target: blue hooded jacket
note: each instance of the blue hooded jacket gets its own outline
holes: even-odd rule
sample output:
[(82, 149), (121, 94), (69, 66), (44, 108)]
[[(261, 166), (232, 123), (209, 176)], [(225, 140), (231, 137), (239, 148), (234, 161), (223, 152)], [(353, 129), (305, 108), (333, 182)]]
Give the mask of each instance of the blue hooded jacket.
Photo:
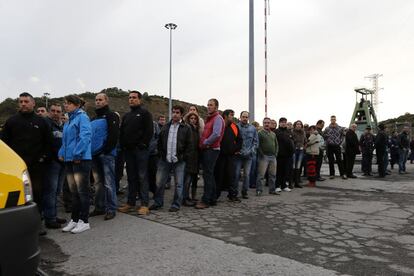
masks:
[(62, 145), (59, 151), (59, 157), (63, 158), (65, 162), (70, 162), (76, 160), (91, 160), (91, 139), (92, 135), (91, 128), (91, 124), (89, 118), (84, 111), (80, 109), (77, 109), (69, 114), (69, 119), (67, 123), (65, 123), (63, 130)]

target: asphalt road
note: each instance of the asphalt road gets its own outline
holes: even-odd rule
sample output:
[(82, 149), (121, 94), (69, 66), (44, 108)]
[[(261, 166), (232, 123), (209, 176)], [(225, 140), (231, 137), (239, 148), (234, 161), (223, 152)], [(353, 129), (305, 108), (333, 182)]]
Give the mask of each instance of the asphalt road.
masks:
[[(295, 189), (291, 192), (283, 192), (281, 196), (265, 195), (261, 197), (253, 196), (254, 190), (250, 192), (250, 198), (239, 203), (230, 203), (222, 196), (218, 206), (203, 210), (185, 207), (177, 213), (168, 213), (168, 205), (162, 210), (153, 212), (145, 218), (138, 217), (135, 211), (128, 215), (118, 214), (114, 220), (104, 222), (102, 217), (91, 218), (92, 230), (76, 235), (50, 231), (46, 237), (41, 239), (42, 255), (42, 268), (51, 275), (345, 275), (414, 275), (414, 165), (408, 165), (409, 175), (392, 174), (384, 180), (373, 177), (343, 180), (339, 178), (318, 183), (318, 188)], [(171, 189), (167, 194), (166, 204), (171, 202)]]

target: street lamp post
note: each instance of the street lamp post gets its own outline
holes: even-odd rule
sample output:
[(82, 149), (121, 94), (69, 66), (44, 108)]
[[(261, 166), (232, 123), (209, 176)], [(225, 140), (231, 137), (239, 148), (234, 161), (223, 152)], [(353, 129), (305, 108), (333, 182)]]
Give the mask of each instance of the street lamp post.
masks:
[(167, 23), (165, 26), (165, 28), (169, 29), (170, 33), (170, 55), (169, 74), (169, 120), (173, 119), (172, 118), (172, 30), (175, 30), (177, 27), (177, 25), (173, 23)]

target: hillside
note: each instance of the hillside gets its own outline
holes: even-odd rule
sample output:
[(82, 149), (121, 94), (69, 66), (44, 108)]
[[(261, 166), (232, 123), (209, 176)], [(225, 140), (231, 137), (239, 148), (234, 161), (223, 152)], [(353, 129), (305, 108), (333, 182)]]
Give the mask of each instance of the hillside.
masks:
[[(115, 87), (104, 89), (100, 92), (105, 92), (110, 98), (110, 106), (112, 110), (119, 112), (121, 116), (129, 110), (128, 99), (128, 92)], [(160, 115), (164, 115), (168, 116), (168, 98), (155, 95), (149, 95), (145, 92), (143, 95), (143, 105), (152, 113), (154, 120)], [(18, 107), (17, 99), (8, 98), (1, 103), (0, 104), (0, 125), (3, 125), (7, 118), (14, 114)], [(78, 95), (86, 101), (86, 111), (90, 116), (94, 116), (94, 97), (98, 93), (86, 92)], [(193, 104), (173, 99), (173, 105), (178, 104), (182, 105), (187, 110), (189, 106)], [(36, 106), (45, 106), (45, 99), (43, 98), (35, 97)], [(207, 113), (206, 107), (202, 106), (196, 105), (198, 107), (200, 114), (204, 117)], [(48, 103), (55, 102), (63, 103), (63, 97), (58, 98), (50, 98)]]
[(412, 129), (414, 126), (414, 114), (406, 113), (405, 114), (398, 117), (382, 121), (381, 123), (384, 123), (387, 127), (388, 131), (390, 132), (394, 130), (401, 131), (401, 129), (405, 126), (410, 126)]

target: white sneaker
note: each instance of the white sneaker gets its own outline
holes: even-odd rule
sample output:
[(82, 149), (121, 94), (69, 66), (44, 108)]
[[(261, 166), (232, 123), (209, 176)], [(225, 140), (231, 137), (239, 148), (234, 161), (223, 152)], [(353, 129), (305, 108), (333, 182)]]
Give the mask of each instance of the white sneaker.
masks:
[(283, 191), (288, 192), (292, 191), (291, 190), (291, 189), (287, 187), (283, 189)]
[(76, 227), (70, 232), (74, 234), (75, 234), (83, 232), (90, 229), (90, 225), (89, 223), (85, 223), (81, 220), (79, 218), (79, 220)]
[(276, 188), (275, 192), (281, 192), (282, 191), (281, 188)]
[(78, 224), (71, 219), (69, 223), (63, 228), (62, 227), (62, 232), (68, 232), (74, 229), (77, 225)]

